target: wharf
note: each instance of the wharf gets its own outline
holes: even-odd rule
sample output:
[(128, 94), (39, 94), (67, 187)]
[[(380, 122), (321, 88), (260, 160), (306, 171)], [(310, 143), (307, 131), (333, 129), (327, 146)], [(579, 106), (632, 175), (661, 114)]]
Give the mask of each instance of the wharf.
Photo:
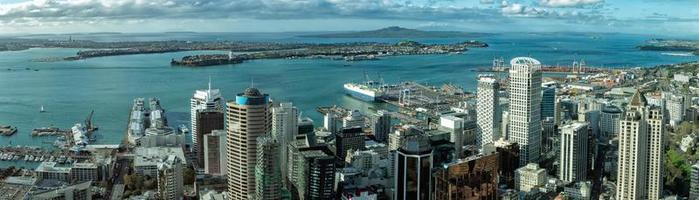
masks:
[(9, 136), (14, 135), (17, 131), (17, 129), (18, 128), (7, 125), (0, 125), (0, 135), (5, 136)]

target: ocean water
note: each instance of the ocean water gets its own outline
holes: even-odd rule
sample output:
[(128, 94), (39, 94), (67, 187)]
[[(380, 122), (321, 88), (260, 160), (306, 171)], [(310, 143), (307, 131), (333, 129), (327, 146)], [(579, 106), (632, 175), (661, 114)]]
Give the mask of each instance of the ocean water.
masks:
[[(42, 48), (10, 52), (0, 52), (0, 123), (19, 127), (19, 132), (12, 137), (0, 137), (0, 145), (26, 145), (50, 147), (54, 137), (30, 137), (31, 129), (51, 125), (62, 128), (70, 128), (73, 124), (84, 121), (91, 110), (95, 111), (93, 120), (99, 127), (96, 144), (118, 144), (124, 136), (129, 110), (133, 99), (137, 97), (159, 97), (169, 116), (171, 125), (188, 124), (189, 100), (194, 90), (205, 88), (209, 77), (213, 79), (213, 87), (221, 89), (225, 98), (230, 99), (247, 87), (253, 85), (277, 101), (290, 101), (302, 111), (302, 115), (311, 117), (318, 125), (322, 125), (322, 116), (315, 110), (317, 106), (338, 105), (368, 111), (386, 106), (358, 101), (343, 94), (341, 84), (363, 80), (365, 73), (375, 78), (380, 75), (386, 82), (411, 81), (434, 84), (453, 83), (461, 86), (470, 91), (475, 91), (477, 73), (472, 69), (490, 66), (493, 57), (503, 57), (507, 60), (517, 56), (533, 56), (548, 65), (569, 65), (575, 59), (584, 59), (588, 65), (610, 67), (643, 67), (699, 60), (699, 56), (685, 57), (663, 55), (659, 52), (639, 51), (634, 47), (651, 37), (621, 34), (541, 34), (510, 33), (471, 38), (441, 39), (419, 39), (425, 43), (445, 43), (476, 39), (490, 43), (490, 48), (473, 49), (464, 54), (456, 55), (435, 55), (387, 57), (380, 60), (351, 62), (319, 59), (294, 59), (256, 60), (239, 64), (194, 68), (169, 66), (170, 59), (189, 55), (213, 52), (185, 52), (94, 58), (80, 61), (34, 62), (37, 58), (74, 55), (79, 49)], [(224, 34), (171, 33), (167, 34), (110, 34), (73, 36), (74, 39), (87, 39), (103, 41), (142, 40), (224, 40), (327, 43), (365, 41), (396, 42), (400, 39), (317, 39), (296, 37), (286, 34)], [(46, 35), (32, 37), (60, 39), (66, 36)], [(47, 112), (38, 113), (42, 104)]]

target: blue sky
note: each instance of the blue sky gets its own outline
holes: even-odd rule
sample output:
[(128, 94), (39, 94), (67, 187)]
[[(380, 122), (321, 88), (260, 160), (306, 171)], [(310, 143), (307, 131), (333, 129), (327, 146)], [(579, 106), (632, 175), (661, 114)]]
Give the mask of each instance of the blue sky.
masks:
[(618, 32), (660, 35), (699, 36), (699, 0), (0, 0), (0, 34), (33, 33), (116, 32), (154, 32), (177, 31), (220, 32), (261, 32), (365, 30), (397, 25), (412, 28), (439, 30), (455, 30), (481, 32), (543, 32), (564, 31), (587, 32)]

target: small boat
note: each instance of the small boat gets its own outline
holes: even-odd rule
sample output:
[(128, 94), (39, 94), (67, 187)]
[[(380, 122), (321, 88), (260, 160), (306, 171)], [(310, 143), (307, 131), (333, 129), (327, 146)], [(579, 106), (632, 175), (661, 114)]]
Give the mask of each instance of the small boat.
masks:
[(43, 113), (47, 111), (44, 110), (44, 106), (42, 105), (40, 109), (40, 113)]
[(186, 125), (182, 124), (179, 126), (179, 129), (182, 134), (183, 133), (189, 133), (189, 130)]

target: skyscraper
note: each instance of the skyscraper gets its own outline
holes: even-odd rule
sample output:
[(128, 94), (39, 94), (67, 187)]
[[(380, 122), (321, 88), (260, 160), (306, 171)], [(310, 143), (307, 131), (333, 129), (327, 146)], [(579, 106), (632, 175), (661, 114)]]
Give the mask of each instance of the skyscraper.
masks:
[(699, 199), (699, 163), (692, 165), (691, 169), (690, 180), (690, 184), (689, 199)]
[(281, 199), (281, 194), (282, 182), (280, 173), (281, 167), (279, 157), (279, 143), (273, 138), (269, 136), (261, 136), (257, 138), (257, 160), (255, 168), (255, 200), (274, 200)]
[(204, 153), (205, 155), (204, 146), (204, 142), (203, 140), (205, 136), (211, 134), (213, 130), (224, 130), (224, 112), (211, 108), (204, 108), (206, 109), (196, 111), (196, 127), (193, 138), (197, 138), (192, 140), (197, 142), (193, 144), (197, 157), (197, 164), (199, 168), (204, 167)]
[(664, 156), (665, 158), (664, 149), (665, 139), (663, 126), (665, 121), (663, 119), (664, 113), (662, 108), (655, 106), (649, 108), (647, 117), (648, 131), (648, 172), (647, 176), (648, 182), (648, 199), (661, 199), (663, 196), (663, 188), (664, 180), (663, 182), (664, 162)]
[(588, 123), (576, 122), (571, 124), (566, 125), (561, 128), (560, 140), (559, 173), (559, 179), (568, 183), (580, 181), (585, 181), (587, 174), (588, 132)]
[(487, 144), (491, 144), (500, 137), (500, 133), (499, 126), (501, 114), (499, 111), (499, 99), (498, 95), (499, 87), (499, 83), (495, 77), (491, 75), (480, 75), (478, 80), (477, 93), (477, 135), (477, 144), (481, 148)]
[(618, 135), (620, 131), (620, 120), (623, 114), (622, 110), (615, 106), (609, 105), (603, 108), (600, 115), (600, 136), (606, 140), (608, 140)]
[(557, 87), (553, 86), (542, 87), (542, 91), (541, 112), (541, 118), (542, 120), (547, 118), (550, 117), (555, 119), (556, 97), (556, 88)]
[(395, 183), (394, 185), (395, 191), (394, 200), (416, 200), (429, 199), (431, 194), (431, 172), (433, 167), (432, 152), (432, 148), (427, 138), (422, 135), (406, 138), (406, 140), (398, 151), (396, 151), (395, 168)]
[[(278, 148), (280, 154), (278, 158), (280, 159), (279, 165), (284, 166), (288, 166), (288, 152), (287, 148), (289, 143), (294, 140), (295, 136), (298, 135), (298, 126), (299, 112), (297, 108), (292, 105), (292, 103), (281, 103), (277, 106), (272, 107), (272, 137), (278, 141), (280, 145), (280, 148)], [(286, 168), (282, 166), (281, 171), (281, 179), (286, 186), (286, 182), (288, 173)]]
[(372, 126), (373, 134), (377, 141), (385, 143), (388, 139), (388, 134), (390, 133), (391, 129), (391, 117), (387, 112), (383, 111), (378, 111), (377, 113), (372, 120)]
[(204, 140), (203, 144), (204, 148), (204, 162), (203, 164), (205, 174), (216, 175), (226, 175), (226, 165), (227, 161), (226, 152), (226, 131), (222, 130), (215, 130), (210, 134), (204, 135)]
[(312, 200), (319, 199), (326, 200), (335, 199), (335, 192), (334, 188), (335, 180), (335, 172), (336, 168), (335, 163), (335, 158), (321, 151), (307, 151), (303, 153), (305, 162), (304, 168), (304, 179), (306, 183), (306, 187), (304, 189), (304, 196), (303, 200)]
[(616, 199), (647, 199), (646, 186), (647, 176), (648, 134), (648, 128), (645, 116), (647, 112), (646, 107), (647, 103), (645, 97), (637, 90), (628, 105), (626, 113), (624, 117), (620, 122), (620, 126), (617, 173)]
[(197, 111), (208, 109), (212, 111), (218, 111), (223, 112), (223, 100), (219, 89), (211, 89), (211, 80), (209, 80), (208, 89), (202, 90), (196, 90), (192, 97), (190, 101), (191, 128), (192, 142), (192, 146), (191, 148), (195, 155), (199, 155), (200, 150), (201, 146), (202, 135), (207, 133), (197, 133), (198, 128)]
[(509, 124), (510, 134), (508, 140), (520, 144), (520, 164), (525, 165), (531, 162), (538, 162), (541, 150), (541, 118), (540, 114), (541, 98), (541, 90), (542, 74), (540, 70), (542, 64), (537, 60), (526, 57), (518, 57), (511, 60), (510, 79), (510, 99)]
[(340, 160), (345, 161), (345, 159), (349, 150), (363, 150), (365, 147), (365, 141), (363, 132), (361, 127), (349, 127), (347, 128), (343, 128), (336, 136), (335, 142), (336, 150), (336, 155)]
[(227, 103), (227, 158), (228, 162), (227, 166), (228, 186), (227, 200), (247, 200), (255, 194), (255, 171), (257, 144), (257, 138), (270, 132), (272, 123), (271, 106), (270, 100), (268, 94), (262, 94), (257, 88), (248, 88), (243, 93), (239, 93), (234, 100)]

